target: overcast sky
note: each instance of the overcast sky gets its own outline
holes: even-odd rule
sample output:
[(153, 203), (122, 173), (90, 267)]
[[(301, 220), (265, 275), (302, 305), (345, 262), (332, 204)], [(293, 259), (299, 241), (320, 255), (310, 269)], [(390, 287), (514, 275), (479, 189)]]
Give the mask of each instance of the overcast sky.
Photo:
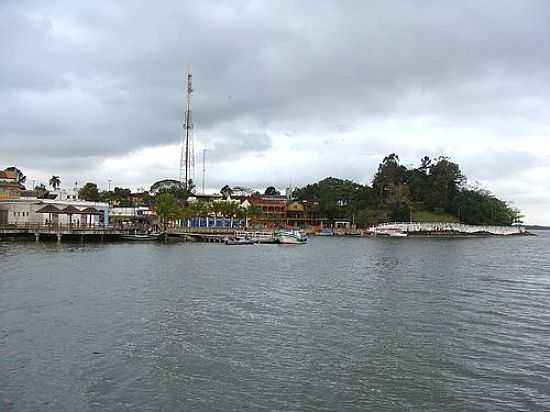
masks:
[(16, 165), (32, 180), (45, 183), (52, 174), (60, 175), (64, 186), (93, 181), (105, 189), (110, 178), (113, 186), (146, 187), (161, 178), (177, 178), (185, 99), (186, 70), (191, 67), (194, 84), (193, 108), (197, 183), (201, 187), (201, 149), (207, 148), (207, 188), (219, 190), (225, 183), (262, 189), (272, 184), (282, 189), (334, 176), (370, 183), (378, 164), (387, 153), (397, 152), (404, 164), (417, 164), (422, 156), (447, 155), (460, 164), (470, 183), (477, 182), (523, 210), (529, 223), (550, 223), (550, 3), (546, 1), (295, 1), (63, 1), (0, 1), (0, 167)]

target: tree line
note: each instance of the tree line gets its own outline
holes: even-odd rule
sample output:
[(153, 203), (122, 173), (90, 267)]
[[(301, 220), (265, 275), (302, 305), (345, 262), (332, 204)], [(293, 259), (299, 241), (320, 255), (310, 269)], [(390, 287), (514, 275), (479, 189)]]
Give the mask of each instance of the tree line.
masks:
[[(519, 210), (486, 190), (474, 185), (469, 185), (458, 164), (443, 155), (433, 159), (425, 155), (416, 167), (408, 167), (400, 163), (399, 155), (392, 153), (384, 158), (379, 165), (370, 185), (358, 183), (351, 180), (330, 177), (294, 190), (292, 194), (293, 199), (306, 202), (310, 211), (315, 211), (330, 222), (340, 219), (347, 219), (362, 227), (389, 221), (444, 221), (483, 225), (509, 225), (521, 222), (522, 216)], [(183, 188), (171, 188), (153, 196), (146, 192), (140, 194), (140, 204), (154, 206), (161, 217), (174, 220), (207, 215), (241, 218), (259, 214), (260, 210), (242, 208), (238, 204), (229, 202), (215, 202), (209, 205), (200, 202), (188, 203), (187, 199), (191, 193)], [(130, 189), (116, 187), (111, 191), (99, 191), (96, 183), (86, 183), (79, 191), (79, 197), (85, 200), (111, 202), (123, 207), (134, 206)], [(232, 189), (226, 184), (220, 191), (226, 198), (232, 195)], [(265, 189), (264, 195), (280, 195), (274, 186)]]
[(157, 195), (155, 199), (155, 210), (157, 215), (160, 219), (162, 224), (166, 225), (170, 221), (184, 220), (209, 216), (213, 216), (213, 225), (216, 226), (216, 220), (219, 218), (237, 219), (244, 220), (258, 216), (262, 212), (260, 208), (252, 205), (247, 208), (243, 207), (237, 202), (195, 202), (185, 203), (179, 200), (171, 192), (167, 191)]
[(392, 153), (384, 158), (380, 164), (370, 186), (347, 180), (330, 177), (294, 190), (293, 195), (295, 199), (308, 202), (318, 207), (320, 215), (332, 221), (336, 219), (350, 219), (360, 227), (388, 221), (451, 221), (482, 225), (509, 225), (521, 222), (522, 215), (518, 209), (501, 200), (485, 189), (469, 185), (458, 164), (443, 156), (432, 159), (426, 156), (421, 159), (417, 167), (407, 167), (401, 164), (398, 154)]

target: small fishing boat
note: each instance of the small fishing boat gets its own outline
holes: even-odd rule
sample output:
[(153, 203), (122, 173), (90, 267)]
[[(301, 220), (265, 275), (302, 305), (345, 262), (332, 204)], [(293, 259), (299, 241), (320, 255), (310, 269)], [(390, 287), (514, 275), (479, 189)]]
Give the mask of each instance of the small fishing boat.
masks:
[(407, 233), (399, 231), (392, 231), (387, 234), (391, 237), (407, 237)]
[(307, 241), (307, 236), (302, 231), (298, 230), (283, 230), (285, 231), (280, 231), (276, 233), (276, 238), (280, 244), (305, 244)]
[(332, 228), (324, 228), (318, 233), (316, 234), (319, 236), (334, 236), (334, 232)]
[(164, 234), (165, 233), (150, 233), (142, 234), (135, 233), (131, 234), (125, 234), (121, 235), (121, 239), (125, 240), (134, 241), (156, 241), (161, 239)]

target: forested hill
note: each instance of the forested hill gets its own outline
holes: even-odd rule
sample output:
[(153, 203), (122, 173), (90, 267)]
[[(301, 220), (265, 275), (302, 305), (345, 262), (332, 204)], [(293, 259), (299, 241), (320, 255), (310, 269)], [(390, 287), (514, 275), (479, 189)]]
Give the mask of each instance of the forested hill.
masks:
[(467, 185), (466, 177), (462, 173), (458, 164), (443, 156), (433, 159), (426, 157), (422, 158), (418, 167), (410, 168), (400, 164), (398, 155), (392, 154), (385, 157), (379, 166), (370, 186), (331, 177), (295, 190), (293, 194), (296, 199), (305, 200), (314, 207), (318, 208), (321, 215), (332, 221), (339, 218), (354, 220), (359, 227), (387, 221), (447, 221), (471, 224), (508, 225), (521, 222), (522, 217), (519, 210), (512, 207), (506, 202), (497, 198), (487, 190)]

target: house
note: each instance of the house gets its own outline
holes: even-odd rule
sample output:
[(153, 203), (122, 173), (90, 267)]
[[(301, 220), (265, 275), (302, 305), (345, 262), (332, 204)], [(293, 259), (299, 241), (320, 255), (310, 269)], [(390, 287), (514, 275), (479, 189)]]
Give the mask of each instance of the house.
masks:
[(307, 220), (305, 207), (304, 203), (297, 201), (292, 201), (287, 204), (286, 215), (286, 222), (287, 226), (296, 227), (305, 227)]
[(195, 194), (191, 194), (188, 198), (187, 201), (191, 203), (197, 201), (209, 203), (215, 201), (222, 201), (225, 199), (224, 198), (221, 194), (217, 193), (208, 194), (204, 193), (193, 193)]
[(285, 196), (253, 196), (248, 199), (249, 203), (262, 212), (252, 218), (252, 224), (269, 228), (281, 227), (286, 225), (287, 202)]
[(287, 214), (286, 218), (287, 226), (304, 228), (308, 227), (316, 227), (321, 225), (326, 219), (321, 218), (318, 201), (312, 203), (304, 200), (302, 201), (289, 201), (287, 204)]
[(14, 170), (6, 169), (4, 170), (0, 170), (0, 200), (16, 199), (20, 197), (22, 192), (25, 190), (25, 187), (20, 181), (16, 171)]
[(110, 222), (114, 224), (121, 223), (129, 223), (137, 221), (151, 221), (155, 215), (153, 211), (149, 207), (141, 206), (134, 207), (112, 207), (109, 214), (110, 216)]

